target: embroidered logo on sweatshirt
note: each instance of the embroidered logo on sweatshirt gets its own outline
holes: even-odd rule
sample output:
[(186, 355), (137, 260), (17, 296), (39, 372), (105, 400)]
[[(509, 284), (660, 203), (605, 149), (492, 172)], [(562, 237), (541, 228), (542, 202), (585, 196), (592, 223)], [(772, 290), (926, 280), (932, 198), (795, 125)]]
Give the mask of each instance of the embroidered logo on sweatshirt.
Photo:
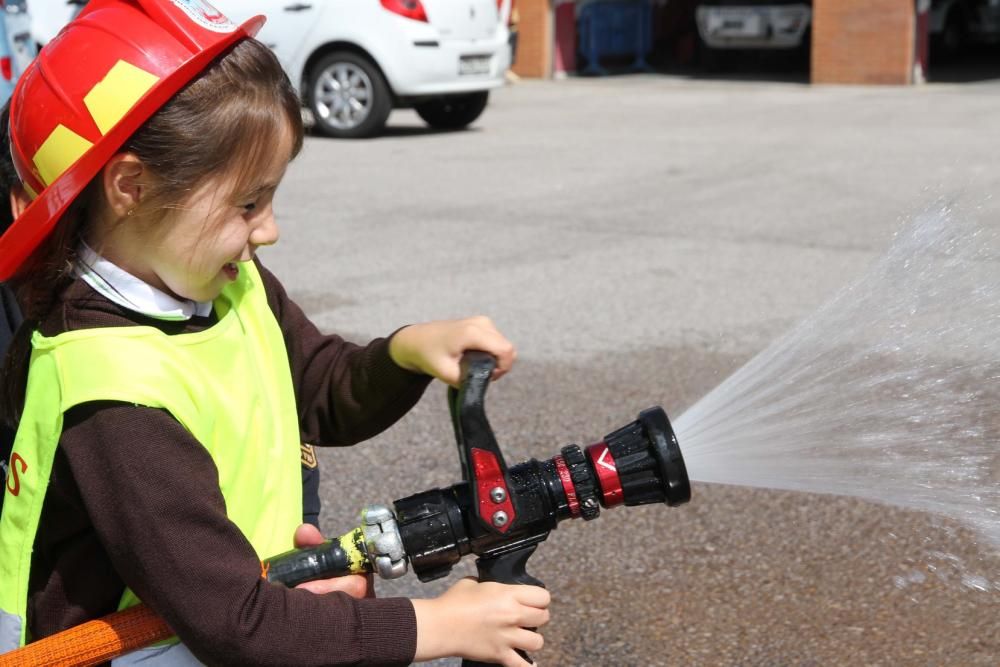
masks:
[(318, 467), (318, 461), (313, 446), (308, 444), (303, 443), (300, 445), (301, 451), (301, 462), (303, 466), (308, 469), (314, 469)]

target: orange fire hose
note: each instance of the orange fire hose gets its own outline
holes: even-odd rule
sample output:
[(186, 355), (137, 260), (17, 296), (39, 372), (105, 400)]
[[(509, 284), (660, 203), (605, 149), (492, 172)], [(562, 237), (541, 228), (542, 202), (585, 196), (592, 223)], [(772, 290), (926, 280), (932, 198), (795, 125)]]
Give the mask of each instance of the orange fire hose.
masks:
[(0, 655), (0, 667), (81, 667), (99, 664), (129, 652), (172, 637), (174, 633), (164, 621), (145, 605), (138, 605), (80, 625), (29, 644), (19, 649)]
[[(98, 664), (130, 652), (173, 637), (175, 633), (152, 609), (142, 604), (79, 625), (29, 644), (21, 648), (0, 655), (0, 667), (80, 667)], [(261, 578), (291, 587), (319, 576), (332, 577), (371, 572), (363, 528), (359, 526), (339, 537), (313, 547), (292, 550), (261, 562)], [(382, 510), (392, 516), (387, 510), (373, 506), (364, 511)], [(375, 521), (381, 528), (383, 519)], [(395, 528), (394, 516), (391, 525)]]

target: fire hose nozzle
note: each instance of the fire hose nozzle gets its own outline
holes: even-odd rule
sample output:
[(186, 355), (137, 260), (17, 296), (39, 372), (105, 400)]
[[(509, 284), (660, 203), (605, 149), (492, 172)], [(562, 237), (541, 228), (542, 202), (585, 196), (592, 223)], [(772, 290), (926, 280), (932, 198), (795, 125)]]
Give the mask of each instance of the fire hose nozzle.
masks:
[(623, 503), (627, 506), (632, 506), (662, 502), (672, 507), (688, 502), (691, 497), (691, 489), (686, 469), (677, 439), (664, 410), (658, 406), (641, 411), (637, 420), (605, 436), (603, 441), (587, 447), (587, 454), (601, 488), (601, 502), (606, 508)]
[[(312, 579), (353, 573), (374, 572), (384, 579), (403, 577), (411, 566), (422, 582), (445, 576), (464, 555), (472, 553), (488, 560), (502, 554), (538, 545), (563, 520), (578, 518), (590, 520), (598, 517), (602, 508), (662, 503), (673, 507), (690, 501), (691, 490), (682, 455), (668, 417), (660, 406), (641, 411), (638, 418), (584, 449), (570, 444), (548, 461), (528, 460), (504, 471), (505, 486), (486, 484), (488, 493), (474, 496), (475, 477), (444, 489), (434, 489), (394, 501), (394, 510), (380, 505), (369, 505), (362, 510), (360, 526), (339, 538), (313, 548), (293, 551), (270, 559), (268, 579), (292, 586)], [(504, 502), (516, 508), (517, 526), (506, 533), (484, 528), (479, 519), (483, 505), (496, 513)]]
[(666, 487), (664, 502), (669, 506), (676, 506), (691, 501), (691, 490), (689, 478), (679, 444), (665, 412), (662, 408), (657, 407), (644, 410), (638, 418), (645, 426), (653, 445), (654, 455), (659, 463), (662, 480)]
[[(602, 508), (660, 503), (675, 507), (688, 501), (692, 493), (680, 448), (667, 416), (660, 406), (641, 411), (637, 419), (605, 436), (601, 441), (585, 448), (568, 444), (558, 455), (543, 461), (532, 459), (503, 470), (505, 493), (490, 493), (498, 486), (491, 477), (485, 485), (478, 477), (478, 468), (464, 481), (449, 488), (426, 491), (394, 502), (397, 523), (411, 568), (423, 582), (446, 575), (463, 556), (472, 552), (487, 562), (516, 551), (535, 547), (564, 519), (597, 519)], [(517, 517), (513, 528), (504, 533), (484, 526), (480, 518), (498, 510), (501, 502), (511, 502)], [(477, 486), (486, 489), (487, 493), (473, 494)], [(475, 456), (477, 448), (469, 448)]]

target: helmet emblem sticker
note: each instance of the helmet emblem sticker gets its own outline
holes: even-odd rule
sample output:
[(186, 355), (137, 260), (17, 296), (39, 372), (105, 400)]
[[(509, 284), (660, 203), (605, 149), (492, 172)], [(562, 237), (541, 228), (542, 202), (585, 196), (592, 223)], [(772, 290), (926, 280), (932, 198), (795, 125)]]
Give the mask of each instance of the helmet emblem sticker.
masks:
[(173, 4), (182, 10), (196, 23), (202, 27), (215, 32), (224, 33), (230, 33), (237, 29), (236, 25), (209, 3), (203, 0), (172, 0)]

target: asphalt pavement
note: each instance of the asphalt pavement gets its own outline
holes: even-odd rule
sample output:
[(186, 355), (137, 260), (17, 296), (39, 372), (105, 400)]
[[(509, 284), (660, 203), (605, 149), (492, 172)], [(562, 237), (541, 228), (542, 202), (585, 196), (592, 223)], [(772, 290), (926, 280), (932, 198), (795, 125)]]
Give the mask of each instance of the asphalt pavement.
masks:
[[(352, 143), (310, 136), (277, 195), (282, 240), (261, 256), (320, 327), (362, 341), (416, 321), (487, 313), (518, 346), (515, 370), (489, 390), (488, 412), (508, 462), (554, 456), (564, 444), (593, 442), (655, 403), (675, 417), (882, 255), (905, 220), (942, 197), (974, 203), (995, 221), (990, 193), (999, 191), (1000, 83), (936, 84), (914, 87), (811, 87), (795, 83), (712, 81), (653, 75), (547, 82), (522, 81), (496, 92), (482, 119), (466, 132), (429, 132), (412, 111), (394, 111), (385, 137)], [(695, 484), (693, 501), (684, 507), (615, 508), (591, 523), (565, 522), (539, 549), (528, 568), (553, 591), (552, 619), (538, 664), (582, 667), (612, 665), (1000, 665), (1000, 550), (950, 519), (834, 496)], [(350, 528), (362, 506), (457, 482), (459, 468), (441, 384), (434, 384), (411, 415), (369, 444), (321, 453), (324, 532), (336, 535)], [(414, 576), (378, 584), (379, 595), (433, 596), (473, 566), (464, 562), (447, 581), (421, 585)], [(962, 584), (969, 573), (986, 578), (986, 591)]]

